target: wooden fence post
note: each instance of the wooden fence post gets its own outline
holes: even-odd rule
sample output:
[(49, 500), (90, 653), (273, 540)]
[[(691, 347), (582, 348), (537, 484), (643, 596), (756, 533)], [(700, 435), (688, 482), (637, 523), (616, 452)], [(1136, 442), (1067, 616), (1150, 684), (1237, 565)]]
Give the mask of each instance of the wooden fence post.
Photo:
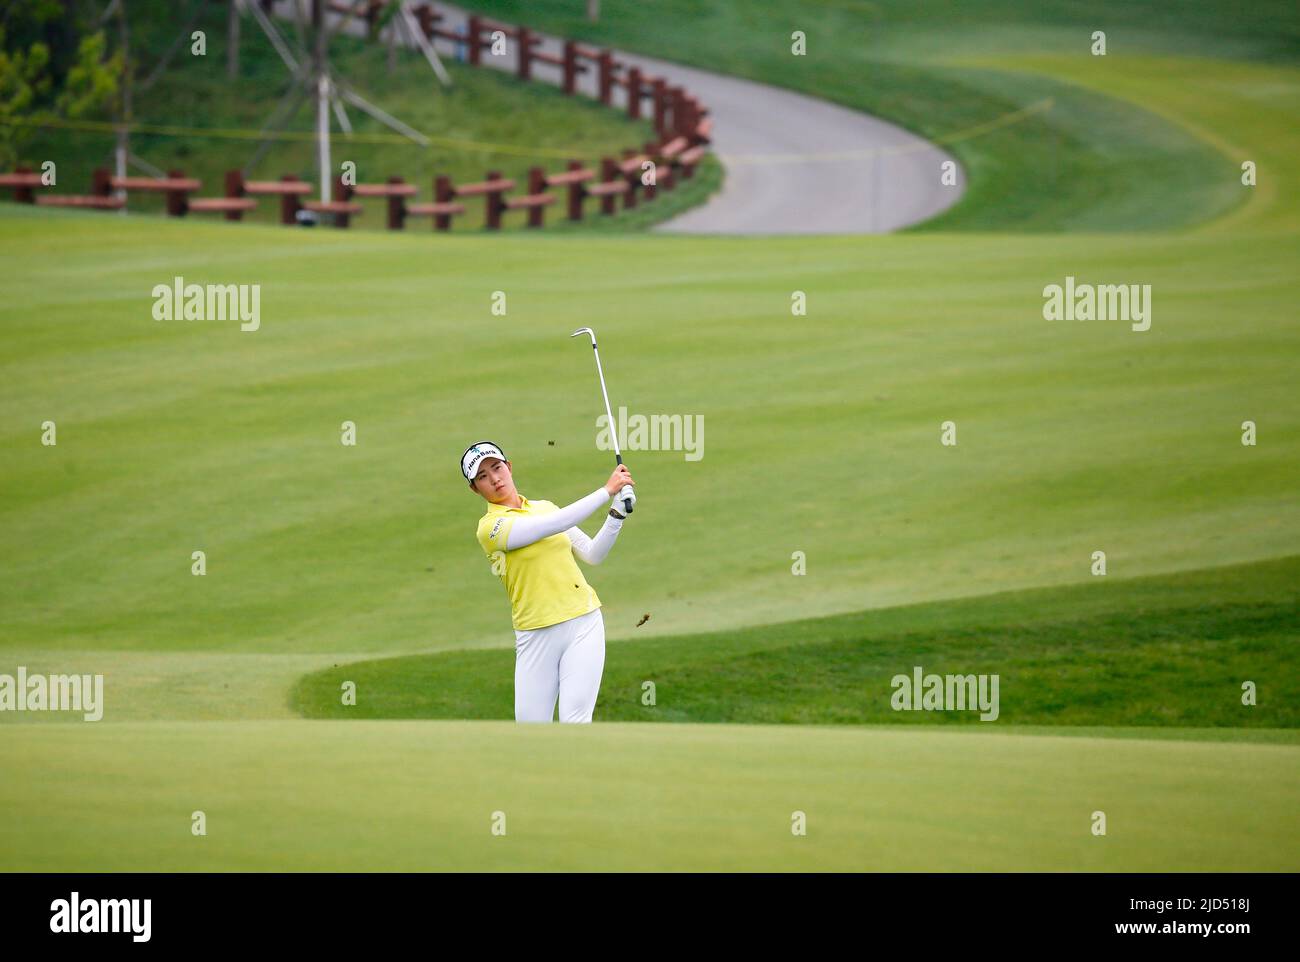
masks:
[[(352, 187), (343, 183), (342, 175), (335, 176), (332, 194), (335, 201), (344, 202), (349, 201), (353, 193)], [(350, 213), (340, 212), (334, 215), (336, 228), (345, 229), (350, 226)]]
[(641, 115), (641, 71), (636, 67), (630, 67), (627, 72), (626, 84), (627, 94), (627, 116), (631, 119), (639, 119)]
[[(297, 214), (301, 206), (298, 194), (281, 194), (281, 225), (294, 226), (297, 221)], [(298, 178), (294, 175), (287, 175), (280, 177), (282, 182), (296, 182)]]
[[(448, 203), (454, 200), (455, 192), (450, 177), (446, 175), (440, 175), (435, 178), (434, 191), (435, 201), (442, 203)], [(445, 231), (451, 227), (451, 214), (436, 214), (433, 219), (435, 230)]]
[[(501, 226), (501, 218), (503, 207), (500, 190), (491, 190), (486, 193), (485, 214), (485, 227), (490, 230), (499, 230)], [(486, 181), (498, 181), (502, 176), (500, 171), (487, 171)]]
[[(630, 209), (637, 206), (637, 196), (640, 185), (640, 172), (639, 168), (630, 174), (622, 174), (627, 184), (628, 188), (624, 195), (624, 210)], [(630, 148), (623, 151), (623, 160), (627, 161), (637, 155), (637, 151)]]
[(664, 136), (667, 104), (665, 90), (666, 82), (662, 77), (657, 77), (652, 81), (653, 101), (653, 118), (656, 135), (662, 138)]
[[(406, 197), (390, 195), (387, 199), (387, 225), (390, 230), (403, 230), (406, 214)], [(386, 182), (390, 184), (402, 184), (405, 180), (400, 176), (390, 176)]]
[[(655, 185), (645, 185), (645, 199), (648, 201), (654, 199), (657, 193), (657, 185), (660, 173), (660, 166), (657, 161), (658, 153), (658, 143), (651, 141), (644, 144), (643, 152), (653, 165), (652, 169), (655, 174)], [(637, 175), (641, 178), (645, 172), (641, 172)]]
[(468, 18), (467, 28), (468, 32), (467, 41), (467, 52), (469, 65), (476, 66), (480, 65), (480, 52), (479, 39), (481, 30), (480, 19), (477, 15), (473, 15)]
[[(227, 198), (237, 199), (245, 196), (244, 179), (239, 169), (227, 170), (224, 176), (224, 193)], [(224, 211), (223, 218), (229, 221), (238, 221), (242, 219), (243, 212), (238, 210)]]
[(114, 193), (111, 184), (111, 174), (107, 168), (100, 167), (95, 169), (92, 173), (92, 186), (91, 191), (92, 195), (106, 197), (110, 196)]
[[(583, 207), (584, 187), (582, 183), (574, 182), (568, 187), (568, 220), (573, 221), (581, 221), (583, 216)], [(568, 170), (575, 171), (583, 169), (583, 163), (578, 160), (570, 160), (567, 165)]]
[[(542, 167), (536, 166), (529, 169), (528, 190), (528, 195), (535, 195), (544, 193), (546, 189), (546, 176)], [(544, 206), (536, 205), (528, 209), (528, 216), (527, 225), (531, 228), (540, 228), (544, 226)]]
[[(30, 187), (16, 187), (13, 191), (13, 200), (18, 203), (35, 204), (35, 195), (34, 190)], [(20, 174), (29, 174), (33, 173), (32, 168), (20, 165), (15, 168), (15, 173)]]
[[(615, 160), (606, 156), (602, 161), (602, 181), (606, 183), (621, 179), (622, 175)], [(617, 198), (616, 194), (611, 193), (601, 196), (601, 215), (612, 215), (616, 213), (616, 206)]]
[(601, 51), (598, 58), (599, 78), (599, 100), (604, 105), (610, 105), (613, 82), (613, 61), (612, 52), (607, 49)]
[(518, 51), (517, 60), (517, 72), (519, 79), (527, 81), (531, 79), (532, 42), (533, 38), (532, 32), (529, 28), (520, 26), (517, 32)]
[[(186, 209), (186, 192), (182, 190), (166, 190), (165, 195), (165, 205), (168, 215), (176, 217), (185, 215)], [(167, 178), (185, 178), (184, 170), (173, 169), (167, 172)]]
[(665, 162), (657, 168), (657, 176), (658, 184), (664, 191), (672, 191), (676, 185), (675, 182), (675, 170), (673, 162), (670, 158), (663, 158)]
[(566, 40), (563, 49), (563, 75), (562, 90), (567, 95), (573, 95), (576, 90), (576, 83), (578, 70), (577, 53), (577, 46), (573, 40)]

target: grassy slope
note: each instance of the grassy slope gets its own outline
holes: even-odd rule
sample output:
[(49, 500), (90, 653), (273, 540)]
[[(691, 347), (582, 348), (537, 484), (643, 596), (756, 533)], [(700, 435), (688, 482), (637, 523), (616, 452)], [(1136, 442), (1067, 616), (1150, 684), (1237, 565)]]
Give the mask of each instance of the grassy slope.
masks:
[[(966, 732), (779, 726), (517, 726), (510, 722), (246, 722), (85, 726), (39, 726), (0, 740), (0, 770), (41, 773), (39, 778), (0, 779), (0, 868), (35, 870), (718, 870), (868, 870), (1295, 871), (1300, 746), (1074, 737), (1006, 737)], [(190, 835), (190, 815), (198, 809), (207, 814), (208, 836)], [(807, 815), (808, 836), (795, 838), (789, 828), (795, 810)], [(1091, 813), (1107, 812), (1107, 837), (1091, 835)], [(493, 812), (505, 813), (507, 835), (491, 835)]]
[[(705, 635), (684, 635), (610, 647), (597, 708), (598, 719), (672, 722), (982, 724), (975, 712), (895, 712), (890, 708), (891, 678), (920, 666), (928, 673), (999, 674), (1000, 724), (1300, 727), (1300, 666), (1294, 642), (1300, 633), (1300, 556), (1278, 561), (1164, 577), (1030, 591)], [(343, 665), (308, 676), (296, 688), (294, 703), (307, 716), (338, 718), (513, 718), (512, 651), (442, 653)], [(1254, 708), (1241, 705), (1241, 683), (1249, 678), (1265, 695)], [(357, 705), (343, 706), (339, 694), (344, 680), (356, 683)], [(642, 705), (643, 682), (656, 684), (655, 705)]]
[[(482, 180), (489, 169), (525, 182), (530, 165), (559, 171), (570, 158), (598, 166), (600, 160), (653, 138), (652, 126), (583, 98), (568, 98), (552, 87), (448, 61), (454, 84), (441, 88), (421, 55), (402, 50), (390, 74), (383, 45), (339, 35), (331, 46), (333, 64), (365, 97), (435, 141), (428, 150), (408, 142), (355, 108), (347, 109), (357, 137), (342, 135), (335, 120), (332, 163), (355, 162), (360, 182), (382, 181), (397, 173), (420, 188), (420, 200), (431, 201), (434, 174), (447, 174), (460, 183)], [(202, 137), (186, 133), (138, 133), (132, 139), (132, 151), (163, 170), (180, 169), (204, 181), (203, 195), (221, 195), (225, 170), (243, 167), (252, 157), (260, 139), (251, 133), (262, 129), (288, 86), (288, 72), (268, 41), (251, 20), (244, 24), (239, 78), (232, 82), (226, 76), (224, 4), (206, 6), (198, 27), (208, 31), (208, 56), (193, 57), (185, 47), (155, 84), (135, 95), (135, 120), (138, 124), (227, 132), (229, 136)], [(60, 192), (85, 192), (94, 167), (106, 165), (113, 146), (113, 134), (52, 129), (38, 135), (24, 152), (32, 167), (49, 158), (58, 163)], [(290, 172), (316, 183), (315, 108), (306, 103), (289, 126), (290, 137), (276, 143), (249, 173), (251, 179), (276, 179)], [(671, 202), (646, 204), (603, 225), (637, 230), (702, 201), (721, 181), (721, 168), (711, 158), (698, 177), (660, 199)], [(148, 75), (174, 39), (188, 10), (177, 7), (164, 16), (140, 17), (132, 42), (141, 75)], [(385, 201), (363, 200), (367, 212), (353, 223), (358, 228), (384, 229)], [(132, 212), (159, 213), (164, 209), (161, 196), (137, 193), (129, 200)], [(466, 215), (455, 220), (456, 229), (481, 228), (484, 203), (471, 199)], [(278, 202), (270, 197), (248, 219), (278, 223)], [(562, 222), (563, 202), (547, 212), (552, 227)], [(428, 217), (410, 221), (408, 229), (429, 232)], [(523, 214), (509, 214), (506, 227), (523, 228)]]
[[(588, 366), (566, 335), (582, 323), (602, 331), (617, 406), (705, 416), (705, 458), (687, 463), (681, 452), (637, 452), (633, 461), (647, 498), (611, 564), (592, 574), (615, 638), (630, 637), (642, 612), (654, 613), (641, 635), (699, 632), (919, 601), (1087, 580), (1091, 552), (1106, 549), (1114, 578), (1199, 568), (1295, 553), (1300, 416), (1290, 387), (1296, 330), (1276, 323), (1292, 310), (1297, 287), (1285, 268), (1300, 252), (1293, 235), (1152, 237), (1099, 246), (1090, 238), (986, 238), (978, 248), (943, 237), (749, 243), (690, 239), (514, 241), (312, 233), (286, 248), (280, 230), (158, 223), (144, 230), (112, 218), (55, 218), (4, 208), (3, 249), (17, 276), (0, 318), (12, 348), (0, 363), (5, 551), (0, 561), (4, 643), (64, 648), (386, 653), (502, 643), (503, 598), (471, 534), (480, 509), (453, 467), (467, 435), (495, 436), (515, 458), (523, 492), (562, 501), (603, 480), (604, 460), (591, 452), (595, 402)], [(1154, 284), (1155, 322), (1145, 336), (1120, 323), (1053, 324), (1042, 321), (1040, 289), (1066, 275)], [(263, 330), (245, 335), (232, 325), (152, 321), (149, 290), (175, 273), (197, 282), (262, 282)], [(807, 444), (839, 453), (824, 475), (808, 476), (789, 455)], [(755, 483), (760, 511), (716, 511), (735, 483)], [(784, 312), (793, 289), (809, 291), (814, 338)], [(39, 446), (40, 423), (58, 421), (60, 446)], [(190, 552), (208, 551), (208, 577), (189, 576)], [(942, 420), (959, 423), (957, 448), (937, 443)], [(1243, 448), (1238, 425), (1258, 421), (1261, 444)], [(338, 444), (339, 424), (358, 422), (359, 447)], [(492, 318), (489, 297), (507, 289), (511, 314)], [(808, 555), (808, 576), (790, 576), (794, 550)]]
[[(1242, 198), (1233, 188), (1237, 164), (1137, 106), (1117, 102), (1048, 75), (1014, 70), (1019, 58), (1048, 56), (1072, 63), (1088, 78), (1122, 75), (1150, 54), (1237, 58), (1291, 65), (1300, 57), (1300, 28), (1292, 5), (1283, 0), (1255, 5), (1247, 18), (1230, 4), (1210, 0), (1134, 5), (1120, 0), (1093, 3), (962, 0), (941, 4), (894, 0), (658, 0), (654, 3), (607, 0), (599, 25), (586, 24), (583, 5), (564, 0), (468, 0), (467, 6), (549, 30), (804, 91), (882, 116), (947, 144), (970, 174), (970, 190), (952, 210), (923, 226), (922, 230), (1112, 231), (1182, 226), (1226, 212)], [(1050, 98), (1052, 110), (968, 139), (964, 132)], [(1108, 56), (1103, 59), (1089, 54), (1093, 30), (1108, 33)], [(807, 56), (790, 56), (790, 34), (798, 29), (807, 35)]]

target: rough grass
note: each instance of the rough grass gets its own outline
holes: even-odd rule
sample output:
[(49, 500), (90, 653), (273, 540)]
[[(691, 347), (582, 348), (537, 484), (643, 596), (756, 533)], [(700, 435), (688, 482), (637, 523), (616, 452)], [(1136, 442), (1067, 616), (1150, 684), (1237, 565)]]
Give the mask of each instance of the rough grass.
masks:
[[(596, 716), (600, 720), (822, 724), (984, 724), (976, 711), (894, 711), (891, 679), (920, 665), (926, 674), (999, 675), (999, 725), (1299, 727), (1300, 668), (1294, 643), (1300, 635), (1300, 556), (1284, 560), (1155, 578), (999, 595), (704, 635), (690, 635), (609, 645)], [(512, 718), (513, 714), (513, 651), (443, 653), (347, 664), (306, 676), (296, 687), (292, 703), (307, 716), (337, 718)], [(1253, 708), (1242, 705), (1242, 684), (1250, 680), (1261, 694)], [(346, 680), (357, 686), (357, 705), (344, 706), (339, 695)], [(654, 704), (644, 704), (645, 682), (654, 682)]]

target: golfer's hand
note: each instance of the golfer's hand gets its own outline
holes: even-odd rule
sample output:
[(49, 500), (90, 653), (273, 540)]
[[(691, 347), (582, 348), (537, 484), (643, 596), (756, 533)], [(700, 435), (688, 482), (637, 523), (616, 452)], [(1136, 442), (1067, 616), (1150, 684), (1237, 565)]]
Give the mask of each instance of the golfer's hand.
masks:
[(626, 465), (619, 465), (611, 475), (604, 488), (611, 497), (615, 496), (625, 485), (635, 485)]
[(631, 488), (625, 490), (624, 495), (615, 499), (612, 506), (609, 510), (609, 514), (614, 517), (620, 519), (625, 519), (631, 512), (636, 502), (636, 497)]

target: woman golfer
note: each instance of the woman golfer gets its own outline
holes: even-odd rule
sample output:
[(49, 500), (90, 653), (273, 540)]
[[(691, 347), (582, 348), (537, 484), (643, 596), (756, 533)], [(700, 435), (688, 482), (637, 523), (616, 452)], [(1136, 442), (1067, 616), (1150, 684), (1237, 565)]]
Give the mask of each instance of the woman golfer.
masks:
[(589, 565), (600, 564), (611, 549), (626, 518), (612, 507), (598, 535), (590, 539), (576, 526), (627, 485), (635, 485), (626, 466), (620, 465), (603, 486), (561, 509), (549, 501), (531, 501), (518, 493), (512, 477), (512, 465), (497, 445), (482, 440), (470, 446), (461, 458), (461, 469), (471, 488), (488, 502), (487, 511), (478, 523), (477, 538), (509, 594), (516, 637), (515, 712), (516, 722), (552, 722), (558, 694), (560, 722), (591, 723), (603, 670), (605, 643), (601, 602), (574, 560), (574, 555)]

